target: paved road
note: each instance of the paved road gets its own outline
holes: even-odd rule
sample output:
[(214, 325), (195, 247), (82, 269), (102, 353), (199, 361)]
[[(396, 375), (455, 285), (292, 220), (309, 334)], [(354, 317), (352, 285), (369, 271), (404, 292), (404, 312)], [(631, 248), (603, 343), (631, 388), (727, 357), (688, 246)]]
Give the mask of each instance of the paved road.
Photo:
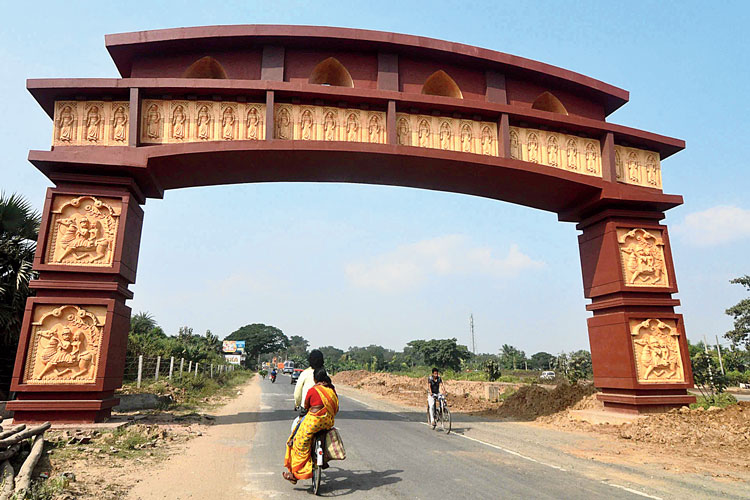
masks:
[[(398, 498), (423, 499), (485, 498), (620, 499), (645, 498), (622, 488), (522, 456), (517, 456), (506, 450), (461, 434), (465, 429), (457, 428), (457, 434), (446, 435), (423, 424), (417, 412), (392, 412), (379, 410), (366, 403), (342, 395), (336, 425), (340, 430), (349, 456), (344, 462), (334, 462), (323, 477), (322, 496), (383, 499)], [(266, 380), (261, 382), (260, 412), (252, 416), (257, 426), (250, 453), (253, 466), (246, 474), (246, 490), (252, 497), (271, 498), (298, 498), (309, 490), (310, 481), (300, 481), (295, 487), (281, 478), (284, 445), (293, 417), (293, 387), (288, 376), (279, 376), (275, 385)]]

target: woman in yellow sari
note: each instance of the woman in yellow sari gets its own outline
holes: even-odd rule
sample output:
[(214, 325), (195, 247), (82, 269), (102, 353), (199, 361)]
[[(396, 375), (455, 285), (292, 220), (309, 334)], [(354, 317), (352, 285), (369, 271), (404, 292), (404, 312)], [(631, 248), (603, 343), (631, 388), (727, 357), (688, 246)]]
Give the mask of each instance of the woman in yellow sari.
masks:
[(283, 473), (283, 477), (294, 484), (299, 479), (309, 479), (312, 475), (312, 439), (316, 433), (330, 429), (334, 426), (334, 420), (338, 410), (338, 397), (330, 378), (324, 368), (319, 368), (314, 371), (313, 377), (316, 385), (308, 390), (304, 404), (307, 413), (294, 430), (287, 441), (284, 466), (288, 469)]

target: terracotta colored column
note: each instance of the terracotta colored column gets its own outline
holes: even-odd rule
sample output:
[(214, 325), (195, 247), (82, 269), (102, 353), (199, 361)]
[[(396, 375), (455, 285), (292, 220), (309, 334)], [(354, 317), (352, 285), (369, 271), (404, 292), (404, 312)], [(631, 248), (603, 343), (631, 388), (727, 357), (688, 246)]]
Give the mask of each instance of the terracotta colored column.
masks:
[(636, 413), (657, 411), (694, 402), (695, 398), (686, 392), (694, 385), (683, 318), (673, 310), (680, 302), (671, 297), (677, 290), (667, 228), (659, 222), (665, 216), (660, 212), (648, 212), (617, 210), (606, 210), (579, 223), (577, 228), (584, 232), (579, 237), (579, 243), (585, 296), (593, 301), (587, 308), (594, 314), (587, 320), (594, 373), (594, 384), (603, 391), (597, 396), (608, 409)]
[(27, 302), (11, 385), (18, 398), (7, 404), (17, 422), (35, 422), (49, 420), (59, 422), (92, 422), (106, 419), (117, 402), (113, 392), (122, 384), (130, 316), (125, 300), (133, 297), (127, 286), (135, 280), (143, 213), (140, 205), (145, 199), (130, 179), (100, 177), (94, 185), (84, 176), (56, 180), (57, 188), (48, 189), (34, 263), (40, 277), (31, 283), (37, 294)]

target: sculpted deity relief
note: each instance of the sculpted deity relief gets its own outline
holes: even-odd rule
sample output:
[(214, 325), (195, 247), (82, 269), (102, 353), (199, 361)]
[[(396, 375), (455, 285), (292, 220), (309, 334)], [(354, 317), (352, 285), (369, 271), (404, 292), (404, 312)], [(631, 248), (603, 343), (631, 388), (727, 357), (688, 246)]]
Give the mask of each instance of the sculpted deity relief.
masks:
[(615, 153), (615, 157), (616, 179), (619, 181), (623, 181), (624, 175), (622, 158), (619, 151), (616, 148)]
[(162, 135), (162, 116), (159, 104), (153, 103), (148, 106), (144, 119), (145, 131), (145, 135), (150, 139), (160, 139)]
[(659, 153), (630, 147), (615, 145), (615, 160), (617, 181), (622, 183), (657, 189), (661, 189), (662, 185), (660, 161)]
[(631, 152), (628, 156), (627, 163), (628, 178), (631, 183), (639, 184), (641, 180), (640, 175), (640, 167), (637, 154), (635, 152)]
[(679, 340), (680, 333), (674, 320), (647, 319), (643, 321), (631, 319), (630, 324), (638, 383), (685, 383)]
[(246, 139), (251, 140), (259, 140), (261, 137), (261, 133), (262, 121), (260, 108), (256, 106), (250, 106), (246, 114)]
[(656, 164), (656, 159), (654, 154), (651, 154), (646, 157), (645, 172), (646, 170), (646, 183), (651, 186), (656, 187), (659, 185), (658, 178), (657, 180), (658, 170)]
[(222, 103), (221, 136), (223, 140), (228, 141), (234, 140), (238, 134), (236, 132), (238, 123), (237, 117), (236, 106), (230, 103)]
[(112, 266), (116, 242), (122, 201), (115, 199), (84, 196), (77, 197), (62, 195), (55, 195), (51, 213), (50, 234), (44, 263), (78, 266), (90, 266), (107, 267)]
[(325, 141), (333, 141), (337, 140), (337, 113), (332, 110), (328, 110), (325, 114), (323, 122), (323, 135)]
[(213, 103), (197, 103), (197, 111), (195, 125), (195, 137), (201, 141), (208, 141), (213, 139), (214, 131)]
[(521, 155), (519, 153), (519, 133), (515, 130), (511, 129), (509, 134), (510, 136), (510, 155), (512, 159), (521, 159)]
[(440, 145), (440, 149), (447, 150), (451, 149), (452, 136), (452, 132), (451, 127), (449, 122), (443, 121), (440, 126), (439, 137)]
[(653, 287), (669, 287), (669, 278), (665, 261), (664, 250), (664, 244), (660, 230), (647, 230), (639, 228), (629, 230), (625, 228), (618, 228), (617, 232), (624, 279), (626, 286)]
[(473, 141), (473, 137), (471, 124), (467, 123), (462, 123), (460, 133), (461, 151), (464, 152), (470, 153), (474, 152)]
[(558, 157), (559, 149), (557, 139), (557, 137), (553, 135), (550, 135), (547, 142), (547, 165), (557, 167), (558, 165)]
[(597, 160), (599, 155), (596, 150), (596, 146), (592, 143), (587, 143), (585, 151), (585, 163), (587, 172), (591, 174), (598, 174), (598, 167)]
[(497, 156), (497, 124), (475, 120), (403, 113), (397, 113), (396, 121), (398, 144), (469, 153)]
[(91, 384), (96, 380), (102, 337), (106, 315), (106, 306), (89, 306), (85, 308), (73, 305), (53, 306), (35, 305), (33, 313), (34, 317), (27, 359), (22, 382), (28, 384)]
[(418, 145), (421, 147), (430, 147), (430, 123), (426, 119), (422, 119), (419, 123), (418, 136)]
[(346, 140), (349, 142), (359, 142), (359, 133), (360, 127), (358, 114), (354, 112), (349, 112), (346, 121), (346, 126), (345, 130), (346, 136)]
[(399, 145), (411, 145), (411, 131), (408, 118), (401, 117), (398, 119), (397, 130), (397, 137)]
[(575, 139), (569, 139), (566, 146), (567, 160), (567, 165), (568, 169), (573, 170), (578, 170), (578, 153), (577, 144)]
[(187, 139), (189, 120), (187, 109), (189, 105), (187, 102), (178, 102), (180, 101), (171, 103), (170, 130), (170, 138), (176, 142), (183, 142)]
[(55, 101), (53, 145), (58, 146), (128, 146), (129, 103), (118, 101)]
[[(567, 170), (582, 174), (601, 177), (601, 156), (599, 152), (600, 144), (598, 140), (585, 139), (552, 131), (518, 127), (510, 127), (509, 135), (510, 141), (510, 154), (511, 158)], [(583, 152), (578, 148), (584, 147)]]
[(279, 108), (276, 117), (276, 138), (284, 140), (292, 140), (292, 125), (290, 108), (285, 106)]
[(368, 130), (368, 142), (373, 143), (381, 143), (380, 136), (381, 138), (382, 128), (380, 118), (377, 114), (372, 114), (369, 119)]
[(529, 162), (535, 163), (539, 163), (539, 143), (536, 134), (532, 133), (528, 135), (527, 142), (527, 146), (528, 152), (527, 157)]
[(300, 140), (315, 140), (314, 127), (313, 112), (309, 109), (305, 109), (301, 114), (299, 126), (300, 126)]

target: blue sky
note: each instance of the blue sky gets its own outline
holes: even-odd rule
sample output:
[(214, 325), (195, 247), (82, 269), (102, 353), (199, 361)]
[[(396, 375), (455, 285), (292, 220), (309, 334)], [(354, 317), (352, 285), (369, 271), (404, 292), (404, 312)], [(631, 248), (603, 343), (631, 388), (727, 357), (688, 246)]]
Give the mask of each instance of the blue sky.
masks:
[[(575, 230), (572, 224), (557, 223), (556, 214), (469, 196), (384, 186), (280, 183), (199, 188), (167, 192), (163, 200), (148, 200), (133, 308), (150, 311), (170, 334), (183, 325), (225, 336), (244, 324), (261, 321), (308, 338), (312, 344), (346, 346), (376, 343), (397, 349), (414, 338), (455, 337), (468, 343), (468, 316), (474, 313), (479, 351), (494, 352), (505, 342), (531, 353), (587, 348), (586, 318)], [(723, 309), (743, 298), (743, 290), (727, 280), (750, 272), (750, 203), (748, 196), (750, 145), (745, 139), (750, 71), (746, 27), (750, 18), (750, 3), (725, 1), (715, 7), (705, 2), (393, 2), (101, 2), (42, 2), (5, 4), (0, 40), (0, 92), (0, 146), (5, 154), (0, 169), (0, 189), (23, 193), (40, 210), (48, 181), (25, 160), (29, 149), (49, 149), (53, 124), (25, 90), (25, 79), (47, 77), (117, 77), (117, 73), (103, 45), (105, 33), (197, 25), (261, 23), (343, 26), (415, 34), (486, 47), (567, 68), (629, 90), (632, 101), (609, 117), (609, 121), (685, 139), (688, 149), (662, 162), (665, 192), (683, 194), (686, 204), (668, 213), (677, 278), (689, 339), (720, 335), (732, 326)]]

